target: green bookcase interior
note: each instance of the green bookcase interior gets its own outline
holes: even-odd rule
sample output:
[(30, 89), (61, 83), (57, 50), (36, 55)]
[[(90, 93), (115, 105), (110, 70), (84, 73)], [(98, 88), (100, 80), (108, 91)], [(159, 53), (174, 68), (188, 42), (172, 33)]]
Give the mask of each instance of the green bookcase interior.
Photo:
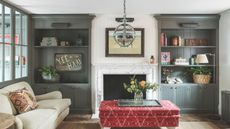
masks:
[[(69, 42), (70, 46), (88, 46), (89, 40), (89, 30), (87, 29), (36, 29), (35, 32), (35, 46), (40, 46), (40, 44), (42, 40), (43, 37), (56, 37), (59, 46), (61, 41), (65, 41)], [(83, 45), (79, 45), (79, 40), (81, 40), (82, 44)]]
[[(218, 108), (218, 89), (219, 85), (218, 74), (219, 74), (218, 69), (219, 52), (218, 47), (219, 46), (218, 39), (218, 31), (219, 15), (178, 15), (158, 15), (154, 17), (158, 20), (158, 29), (159, 59), (159, 72), (158, 74), (160, 86), (159, 95), (160, 99), (166, 99), (170, 100), (180, 107), (182, 113), (203, 112), (216, 113)], [(211, 80), (209, 84), (197, 84), (193, 82), (192, 74), (187, 71), (192, 67), (205, 67), (210, 68), (212, 72), (211, 76)], [(189, 62), (190, 58), (198, 54), (206, 54), (209, 62), (204, 64), (192, 64), (192, 63), (180, 65), (175, 65), (175, 59), (181, 58), (185, 58)], [(167, 83), (167, 78), (177, 78), (181, 79), (184, 83), (170, 84)], [(169, 71), (170, 74), (164, 74), (163, 70), (164, 71)], [(164, 62), (160, 62), (162, 57), (164, 58)], [(170, 60), (168, 57), (170, 54)], [(183, 26), (183, 24), (187, 26)]]

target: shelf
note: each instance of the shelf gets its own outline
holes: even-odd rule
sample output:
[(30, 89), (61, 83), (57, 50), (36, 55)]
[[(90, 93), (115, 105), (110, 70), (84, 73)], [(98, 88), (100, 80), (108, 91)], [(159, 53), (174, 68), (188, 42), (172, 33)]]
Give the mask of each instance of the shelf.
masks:
[(216, 84), (215, 83), (203, 84), (191, 83), (187, 83), (175, 84), (171, 84), (161, 83), (160, 86), (208, 86), (212, 85), (215, 86)]
[(211, 65), (207, 64), (209, 65), (160, 65), (163, 67), (212, 67), (216, 65)]
[(216, 46), (161, 46), (161, 48), (216, 48)]
[(34, 48), (88, 48), (88, 46), (34, 46)]
[(73, 85), (86, 86), (90, 84), (88, 83), (63, 83), (59, 82), (61, 83), (33, 83), (36, 85)]

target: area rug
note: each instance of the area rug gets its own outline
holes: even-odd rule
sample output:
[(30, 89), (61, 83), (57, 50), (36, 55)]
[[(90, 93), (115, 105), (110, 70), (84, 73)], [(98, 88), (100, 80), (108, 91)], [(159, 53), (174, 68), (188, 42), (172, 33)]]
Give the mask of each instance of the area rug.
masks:
[[(229, 128), (230, 126), (227, 125), (223, 123), (220, 122), (222, 121), (214, 121), (209, 119), (205, 116), (193, 115), (189, 114), (191, 115), (182, 115), (180, 121), (179, 127), (175, 128), (178, 129), (222, 129)], [(69, 115), (58, 127), (57, 129), (101, 129), (98, 119), (91, 119), (91, 115)], [(160, 128), (110, 128), (113, 129), (167, 129), (166, 127), (162, 127)]]

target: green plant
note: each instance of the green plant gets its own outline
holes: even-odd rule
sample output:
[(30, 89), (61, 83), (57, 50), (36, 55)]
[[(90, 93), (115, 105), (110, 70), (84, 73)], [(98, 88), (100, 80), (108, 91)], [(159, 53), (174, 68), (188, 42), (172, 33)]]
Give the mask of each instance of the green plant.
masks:
[(42, 75), (45, 76), (57, 77), (58, 75), (57, 71), (56, 70), (53, 66), (45, 66), (41, 68), (40, 67), (39, 72), (41, 72)]
[(129, 84), (123, 83), (124, 88), (130, 93), (139, 93), (145, 91), (147, 89), (153, 89), (153, 91), (157, 90), (158, 86), (158, 84), (156, 83), (149, 83), (143, 80), (139, 82), (137, 80), (135, 77), (135, 75), (130, 79), (130, 83)]
[(206, 67), (192, 67), (192, 69), (191, 67), (189, 71), (194, 75), (211, 75), (211, 69)]

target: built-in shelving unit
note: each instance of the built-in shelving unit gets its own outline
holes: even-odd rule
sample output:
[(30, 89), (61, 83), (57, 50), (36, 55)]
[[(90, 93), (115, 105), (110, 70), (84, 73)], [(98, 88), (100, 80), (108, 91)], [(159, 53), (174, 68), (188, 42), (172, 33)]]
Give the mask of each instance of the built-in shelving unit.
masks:
[[(161, 99), (168, 99), (172, 101), (180, 107), (182, 112), (201, 112), (216, 113), (218, 108), (218, 85), (219, 81), (217, 77), (219, 73), (218, 70), (218, 57), (219, 53), (218, 48), (218, 33), (219, 15), (159, 15), (155, 16), (158, 21), (158, 32), (159, 38), (158, 42), (159, 46), (159, 73), (160, 93), (159, 95)], [(188, 72), (191, 67), (204, 67), (209, 68), (212, 72), (212, 76), (211, 80), (209, 84), (197, 84), (193, 82), (192, 75)], [(191, 63), (190, 59), (194, 59), (198, 54), (206, 54), (208, 59), (208, 63), (202, 64)], [(175, 60), (181, 58), (186, 59), (187, 64), (175, 65)], [(174, 84), (168, 84), (168, 79), (179, 78), (182, 82)], [(168, 62), (162, 62), (162, 54), (166, 54), (165, 56), (169, 57)], [(162, 71), (167, 71), (167, 70), (171, 72), (168, 74), (166, 74)]]
[[(61, 91), (64, 97), (70, 98), (72, 103), (71, 108), (71, 112), (84, 112), (91, 113), (91, 50), (91, 22), (94, 16), (88, 15), (32, 15), (33, 31), (33, 53), (32, 78), (32, 82), (36, 93), (39, 94), (57, 90)], [(58, 74), (60, 75), (60, 81), (51, 83), (42, 79), (41, 74), (38, 69), (45, 66), (54, 66), (56, 69), (56, 65), (55, 56), (58, 54), (81, 54), (81, 63), (82, 65), (80, 70), (58, 70)], [(47, 37), (53, 37), (57, 41), (57, 45), (45, 46), (40, 43)]]

